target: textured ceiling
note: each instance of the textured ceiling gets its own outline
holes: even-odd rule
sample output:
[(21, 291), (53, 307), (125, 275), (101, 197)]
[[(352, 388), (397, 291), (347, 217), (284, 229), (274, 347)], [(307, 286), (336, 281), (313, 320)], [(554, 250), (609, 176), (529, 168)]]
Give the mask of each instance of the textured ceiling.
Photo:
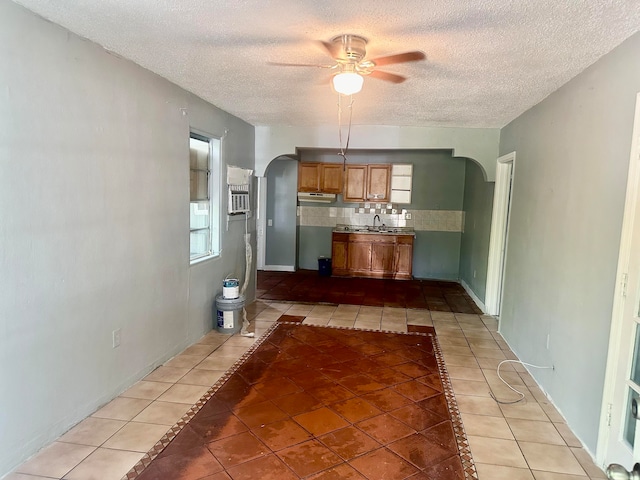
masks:
[(367, 58), (419, 49), (428, 56), (425, 62), (386, 66), (384, 70), (410, 77), (404, 84), (393, 84), (366, 77), (363, 91), (354, 96), (353, 124), (371, 125), (501, 127), (538, 102), (640, 29), (640, 8), (637, 0), (420, 0), (370, 0), (366, 2), (334, 0), (18, 0), (28, 9), (166, 78), (219, 107), (255, 125), (329, 125), (337, 123), (337, 95), (331, 90), (328, 71), (311, 67), (287, 67), (268, 65), (272, 62), (327, 64), (330, 59), (317, 43), (347, 32), (368, 37)]

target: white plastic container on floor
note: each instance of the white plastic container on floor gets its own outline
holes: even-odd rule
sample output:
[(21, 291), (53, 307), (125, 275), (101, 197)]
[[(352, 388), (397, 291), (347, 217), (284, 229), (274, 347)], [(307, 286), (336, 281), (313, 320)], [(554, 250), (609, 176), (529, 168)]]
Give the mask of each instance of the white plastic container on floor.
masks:
[(241, 313), (245, 305), (245, 295), (239, 295), (238, 298), (228, 299), (221, 295), (216, 298), (216, 328), (218, 332), (228, 334), (238, 333), (242, 327)]

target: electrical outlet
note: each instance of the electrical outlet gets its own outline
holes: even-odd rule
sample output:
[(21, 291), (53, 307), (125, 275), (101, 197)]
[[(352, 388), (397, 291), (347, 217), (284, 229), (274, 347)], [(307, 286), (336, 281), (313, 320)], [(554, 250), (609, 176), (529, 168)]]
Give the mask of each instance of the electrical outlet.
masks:
[(273, 227), (273, 221), (272, 219), (268, 219), (267, 222), (267, 226), (271, 227), (272, 225)]
[(115, 348), (119, 347), (121, 342), (121, 329), (118, 328), (112, 332), (112, 347)]
[(410, 213), (406, 213), (405, 215), (405, 219), (410, 220), (412, 218), (412, 214)]

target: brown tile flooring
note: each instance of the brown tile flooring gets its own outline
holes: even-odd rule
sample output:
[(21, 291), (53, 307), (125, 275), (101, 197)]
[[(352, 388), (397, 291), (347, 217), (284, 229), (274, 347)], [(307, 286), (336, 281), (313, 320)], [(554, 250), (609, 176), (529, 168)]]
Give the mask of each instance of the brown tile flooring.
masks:
[[(174, 479), (195, 480), (214, 475), (221, 479), (303, 479), (325, 480), (340, 478), (377, 480), (390, 479), (423, 479), (460, 480), (476, 477), (463, 431), (448, 379), (441, 380), (440, 369), (443, 362), (428, 333), (410, 335), (303, 325), (299, 323), (277, 323), (255, 350), (223, 384), (140, 475), (130, 475), (139, 480)], [(278, 322), (302, 322), (306, 317), (282, 315)], [(414, 328), (435, 334), (431, 326)]]
[(309, 270), (299, 270), (295, 272), (258, 272), (258, 285), (257, 298), (274, 301), (286, 301), (396, 307), (403, 308), (418, 308), (438, 311), (481, 314), (482, 313), (465, 291), (458, 283), (445, 281), (423, 280), (398, 281), (378, 279), (334, 277), (319, 276), (317, 271)]
[[(605, 479), (604, 473), (593, 462), (559, 414), (524, 368), (518, 365), (507, 365), (502, 368), (503, 376), (526, 395), (525, 402), (513, 405), (498, 405), (489, 396), (490, 390), (503, 400), (515, 399), (496, 376), (496, 365), (504, 358), (516, 358), (497, 331), (497, 320), (485, 315), (385, 306), (308, 304), (261, 299), (246, 307), (257, 338), (284, 314), (303, 317), (305, 325), (329, 325), (404, 332), (413, 327), (431, 326), (435, 328), (480, 480), (572, 480)], [(120, 480), (210, 388), (257, 340), (253, 338), (225, 335), (212, 331), (195, 344), (157, 369), (20, 466), (4, 480), (66, 479), (75, 480)], [(229, 479), (214, 473), (207, 480)]]

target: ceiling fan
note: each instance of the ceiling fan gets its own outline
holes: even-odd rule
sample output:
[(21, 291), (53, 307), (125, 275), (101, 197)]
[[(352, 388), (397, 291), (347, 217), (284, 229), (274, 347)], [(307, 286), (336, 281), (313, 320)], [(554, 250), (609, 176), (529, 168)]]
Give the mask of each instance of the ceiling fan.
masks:
[(394, 83), (401, 83), (405, 81), (406, 77), (376, 69), (380, 66), (423, 60), (427, 57), (420, 51), (413, 51), (370, 59), (365, 59), (367, 39), (361, 36), (348, 34), (343, 34), (332, 38), (329, 42), (321, 41), (320, 43), (333, 59), (335, 63), (331, 65), (301, 64), (281, 63), (269, 62), (273, 65), (284, 66), (309, 66), (330, 69), (335, 71), (333, 78), (333, 85), (336, 91), (345, 95), (349, 95), (359, 92), (362, 88), (364, 75)]

